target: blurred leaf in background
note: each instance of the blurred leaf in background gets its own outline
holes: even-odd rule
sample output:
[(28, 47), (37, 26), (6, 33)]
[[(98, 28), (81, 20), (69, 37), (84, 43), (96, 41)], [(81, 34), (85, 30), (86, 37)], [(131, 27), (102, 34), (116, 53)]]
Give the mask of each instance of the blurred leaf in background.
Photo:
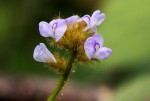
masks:
[(107, 60), (98, 65), (101, 69), (100, 68), (100, 72), (108, 71), (106, 75), (107, 75), (108, 78), (107, 78), (106, 82), (117, 84), (114, 99), (113, 101), (149, 101), (150, 93), (150, 87), (147, 85), (150, 85), (150, 80), (149, 82), (150, 74), (150, 53), (149, 55), (150, 49), (150, 39), (149, 41), (150, 35), (150, 30), (149, 26), (150, 22), (149, 17), (150, 19), (150, 5), (149, 7), (150, 1), (148, 0), (141, 1), (139, 0), (130, 0), (132, 1), (116, 0), (112, 1), (108, 0), (108, 1), (103, 11), (106, 12), (107, 18), (104, 23), (99, 29), (105, 40), (104, 41), (106, 46), (110, 46), (111, 47), (113, 51), (113, 55)]

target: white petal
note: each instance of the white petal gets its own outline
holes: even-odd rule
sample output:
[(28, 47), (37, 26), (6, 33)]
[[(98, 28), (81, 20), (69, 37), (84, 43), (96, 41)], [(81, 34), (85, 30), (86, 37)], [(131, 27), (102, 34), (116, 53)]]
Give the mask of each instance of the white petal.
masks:
[(53, 55), (46, 47), (44, 43), (39, 43), (41, 44), (37, 45), (34, 51), (34, 52), (33, 56), (36, 61), (41, 62), (46, 62), (47, 63), (52, 62), (56, 62), (56, 60)]

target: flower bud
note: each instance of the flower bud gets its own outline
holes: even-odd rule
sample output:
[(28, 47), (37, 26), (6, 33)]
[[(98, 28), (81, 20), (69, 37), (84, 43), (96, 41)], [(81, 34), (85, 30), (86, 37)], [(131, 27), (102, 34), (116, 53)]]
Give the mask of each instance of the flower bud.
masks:
[(44, 43), (40, 43), (39, 46), (38, 44), (34, 50), (34, 52), (33, 56), (35, 60), (39, 62), (44, 62), (46, 63), (55, 62), (56, 64), (56, 60), (53, 55), (46, 47)]

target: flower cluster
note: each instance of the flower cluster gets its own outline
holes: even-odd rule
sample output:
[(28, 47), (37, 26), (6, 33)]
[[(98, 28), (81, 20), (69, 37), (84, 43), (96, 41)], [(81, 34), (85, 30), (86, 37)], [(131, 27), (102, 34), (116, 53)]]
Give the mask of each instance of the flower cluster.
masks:
[[(74, 15), (68, 18), (64, 19), (60, 18), (52, 20), (50, 23), (44, 22), (46, 21), (41, 21), (39, 24), (39, 31), (41, 35), (42, 36), (48, 38), (50, 41), (49, 45), (50, 44), (55, 45), (60, 49), (65, 49), (69, 52), (76, 52), (76, 60), (84, 62), (88, 62), (92, 59), (98, 59), (102, 60), (107, 58), (112, 54), (112, 50), (110, 48), (104, 47), (103, 46), (103, 40), (102, 36), (98, 33), (97, 28), (104, 20), (105, 18), (105, 14), (100, 12), (100, 10), (96, 10), (92, 15), (93, 16), (85, 15), (81, 18), (77, 15)], [(56, 68), (60, 70), (64, 70), (68, 62), (66, 58), (65, 60), (65, 57), (61, 57), (57, 52), (52, 54), (46, 47), (43, 43), (40, 43), (40, 44), (36, 46), (33, 56), (35, 60), (39, 62), (43, 62), (49, 64), (51, 67)]]

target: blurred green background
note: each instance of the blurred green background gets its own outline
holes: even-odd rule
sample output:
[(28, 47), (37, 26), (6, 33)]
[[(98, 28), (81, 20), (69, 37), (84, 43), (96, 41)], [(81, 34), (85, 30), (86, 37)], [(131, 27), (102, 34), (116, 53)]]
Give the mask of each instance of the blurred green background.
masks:
[(76, 72), (72, 74), (71, 79), (77, 83), (83, 85), (88, 85), (92, 86), (99, 85), (107, 85), (114, 89), (114, 95), (110, 101), (149, 101), (150, 97), (150, 38), (150, 5), (149, 7), (150, 1), (148, 0), (132, 0), (128, 1), (124, 0), (77, 0), (73, 1), (69, 0), (19, 0), (2, 0), (0, 3), (0, 68), (0, 73), (9, 75), (18, 76), (23, 76), (36, 75), (47, 76), (57, 78), (59, 74), (56, 74), (52, 71), (47, 68), (43, 68), (43, 64), (38, 62), (34, 61), (33, 56), (33, 51), (36, 45), (41, 42), (46, 43), (46, 40), (40, 36), (38, 29), (38, 23), (43, 20), (49, 22), (60, 14), (64, 18), (68, 17), (74, 14), (82, 15), (87, 14), (92, 14), (93, 11), (99, 9), (107, 15), (106, 19), (98, 28), (104, 39), (104, 46), (110, 47), (113, 51), (112, 56), (106, 60), (99, 63), (94, 63), (94, 66), (90, 65), (82, 64), (77, 64), (75, 70)]

